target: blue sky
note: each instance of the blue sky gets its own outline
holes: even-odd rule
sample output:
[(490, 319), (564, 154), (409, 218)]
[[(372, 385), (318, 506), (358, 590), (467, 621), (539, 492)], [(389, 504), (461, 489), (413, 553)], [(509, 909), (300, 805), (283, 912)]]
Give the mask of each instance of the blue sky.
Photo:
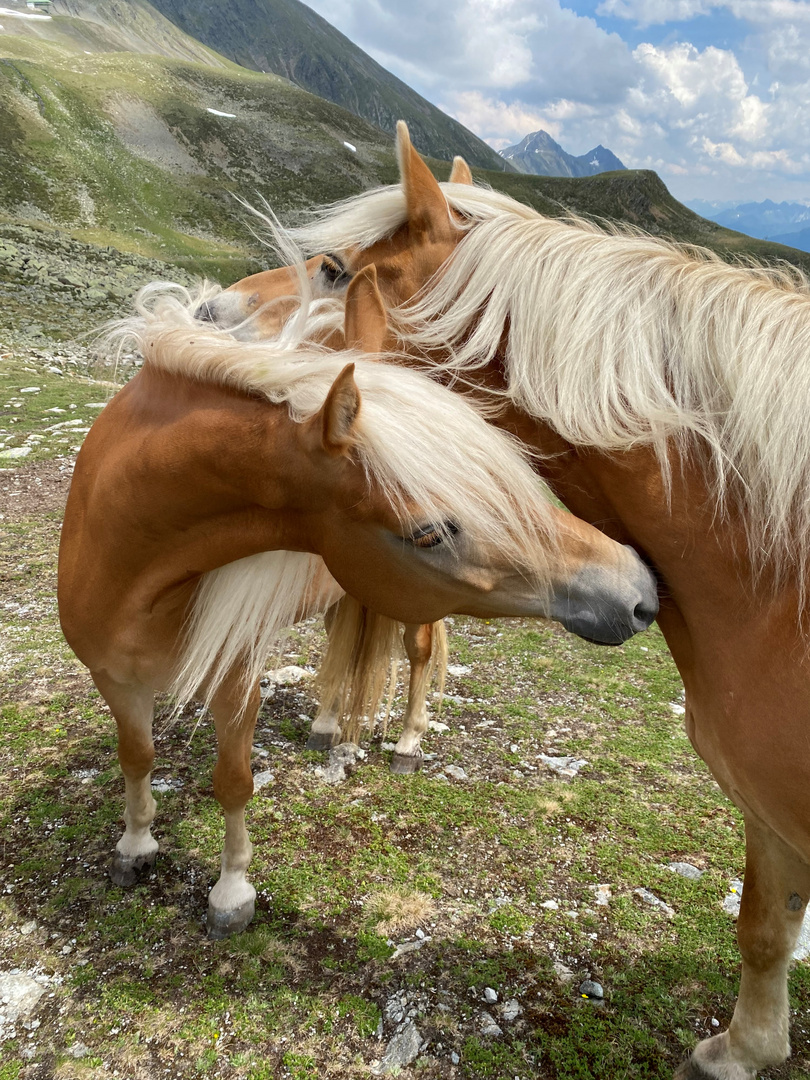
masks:
[(308, 0), (317, 11), (390, 70), (498, 149), (516, 142), (531, 131), (544, 128), (569, 151), (580, 155), (600, 143), (612, 149), (628, 167), (655, 169), (678, 198), (726, 201), (790, 200), (810, 203), (810, 0), (443, 0), (442, 4), (422, 0)]

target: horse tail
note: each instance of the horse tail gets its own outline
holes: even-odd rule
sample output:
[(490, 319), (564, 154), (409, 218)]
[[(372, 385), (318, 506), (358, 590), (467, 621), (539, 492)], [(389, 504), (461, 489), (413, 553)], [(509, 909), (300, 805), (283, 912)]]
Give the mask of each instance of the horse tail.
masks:
[(432, 647), (428, 677), (428, 687), (435, 682), (440, 709), (445, 688), (448, 660), (448, 640), (444, 620), (440, 620), (432, 624)]
[(370, 611), (347, 594), (331, 608), (327, 616), (329, 643), (316, 682), (323, 706), (327, 706), (339, 717), (344, 740), (357, 742), (365, 721), (373, 728), (374, 719), (385, 703), (383, 730), (387, 730), (387, 723), (403, 652), (399, 622)]

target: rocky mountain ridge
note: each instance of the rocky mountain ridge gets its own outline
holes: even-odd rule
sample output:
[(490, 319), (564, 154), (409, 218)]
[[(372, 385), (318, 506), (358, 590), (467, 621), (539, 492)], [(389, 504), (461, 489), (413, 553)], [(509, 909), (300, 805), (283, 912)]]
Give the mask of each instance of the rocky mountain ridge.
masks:
[(533, 175), (583, 177), (609, 171), (625, 170), (625, 166), (611, 151), (600, 144), (585, 154), (576, 156), (570, 154), (546, 132), (541, 129), (526, 136), (520, 143), (503, 149), (500, 153), (517, 171)]

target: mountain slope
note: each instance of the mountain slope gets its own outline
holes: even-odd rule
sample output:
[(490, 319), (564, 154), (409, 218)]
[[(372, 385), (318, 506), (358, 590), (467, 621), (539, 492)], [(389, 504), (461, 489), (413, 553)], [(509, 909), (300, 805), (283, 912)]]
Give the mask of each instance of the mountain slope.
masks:
[(296, 0), (153, 0), (154, 6), (186, 32), (244, 67), (275, 73), (373, 123), (382, 130), (393, 134), (398, 119), (407, 120), (415, 145), (424, 153), (447, 161), (459, 153), (475, 166), (502, 171), (509, 168), (489, 146), (399, 80), (308, 7)]
[(585, 177), (608, 171), (622, 170), (626, 167), (611, 151), (600, 145), (583, 155), (575, 156), (568, 153), (548, 133), (541, 129), (526, 136), (520, 143), (500, 151), (501, 156), (512, 164), (517, 171), (526, 174), (549, 176)]

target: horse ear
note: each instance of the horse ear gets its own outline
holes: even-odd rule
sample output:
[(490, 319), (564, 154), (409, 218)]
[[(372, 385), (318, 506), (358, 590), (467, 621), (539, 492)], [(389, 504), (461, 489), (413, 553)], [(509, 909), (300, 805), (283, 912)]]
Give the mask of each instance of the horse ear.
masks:
[(357, 273), (348, 286), (345, 304), (345, 347), (367, 353), (381, 353), (387, 330), (387, 318), (384, 303), (377, 284), (377, 274), (375, 264), (369, 264)]
[(465, 160), (460, 156), (454, 156), (451, 173), (449, 178), (449, 182), (467, 185), (473, 185), (473, 177), (469, 166)]
[(330, 389), (319, 413), (313, 418), (315, 430), (320, 430), (322, 449), (332, 456), (347, 455), (355, 442), (354, 431), (361, 404), (361, 397), (354, 378), (355, 365), (351, 363), (344, 367)]
[(405, 194), (409, 228), (413, 232), (439, 238), (450, 234), (451, 228), (448, 205), (435, 177), (411, 143), (408, 128), (404, 121), (397, 121), (397, 155), (402, 186)]

